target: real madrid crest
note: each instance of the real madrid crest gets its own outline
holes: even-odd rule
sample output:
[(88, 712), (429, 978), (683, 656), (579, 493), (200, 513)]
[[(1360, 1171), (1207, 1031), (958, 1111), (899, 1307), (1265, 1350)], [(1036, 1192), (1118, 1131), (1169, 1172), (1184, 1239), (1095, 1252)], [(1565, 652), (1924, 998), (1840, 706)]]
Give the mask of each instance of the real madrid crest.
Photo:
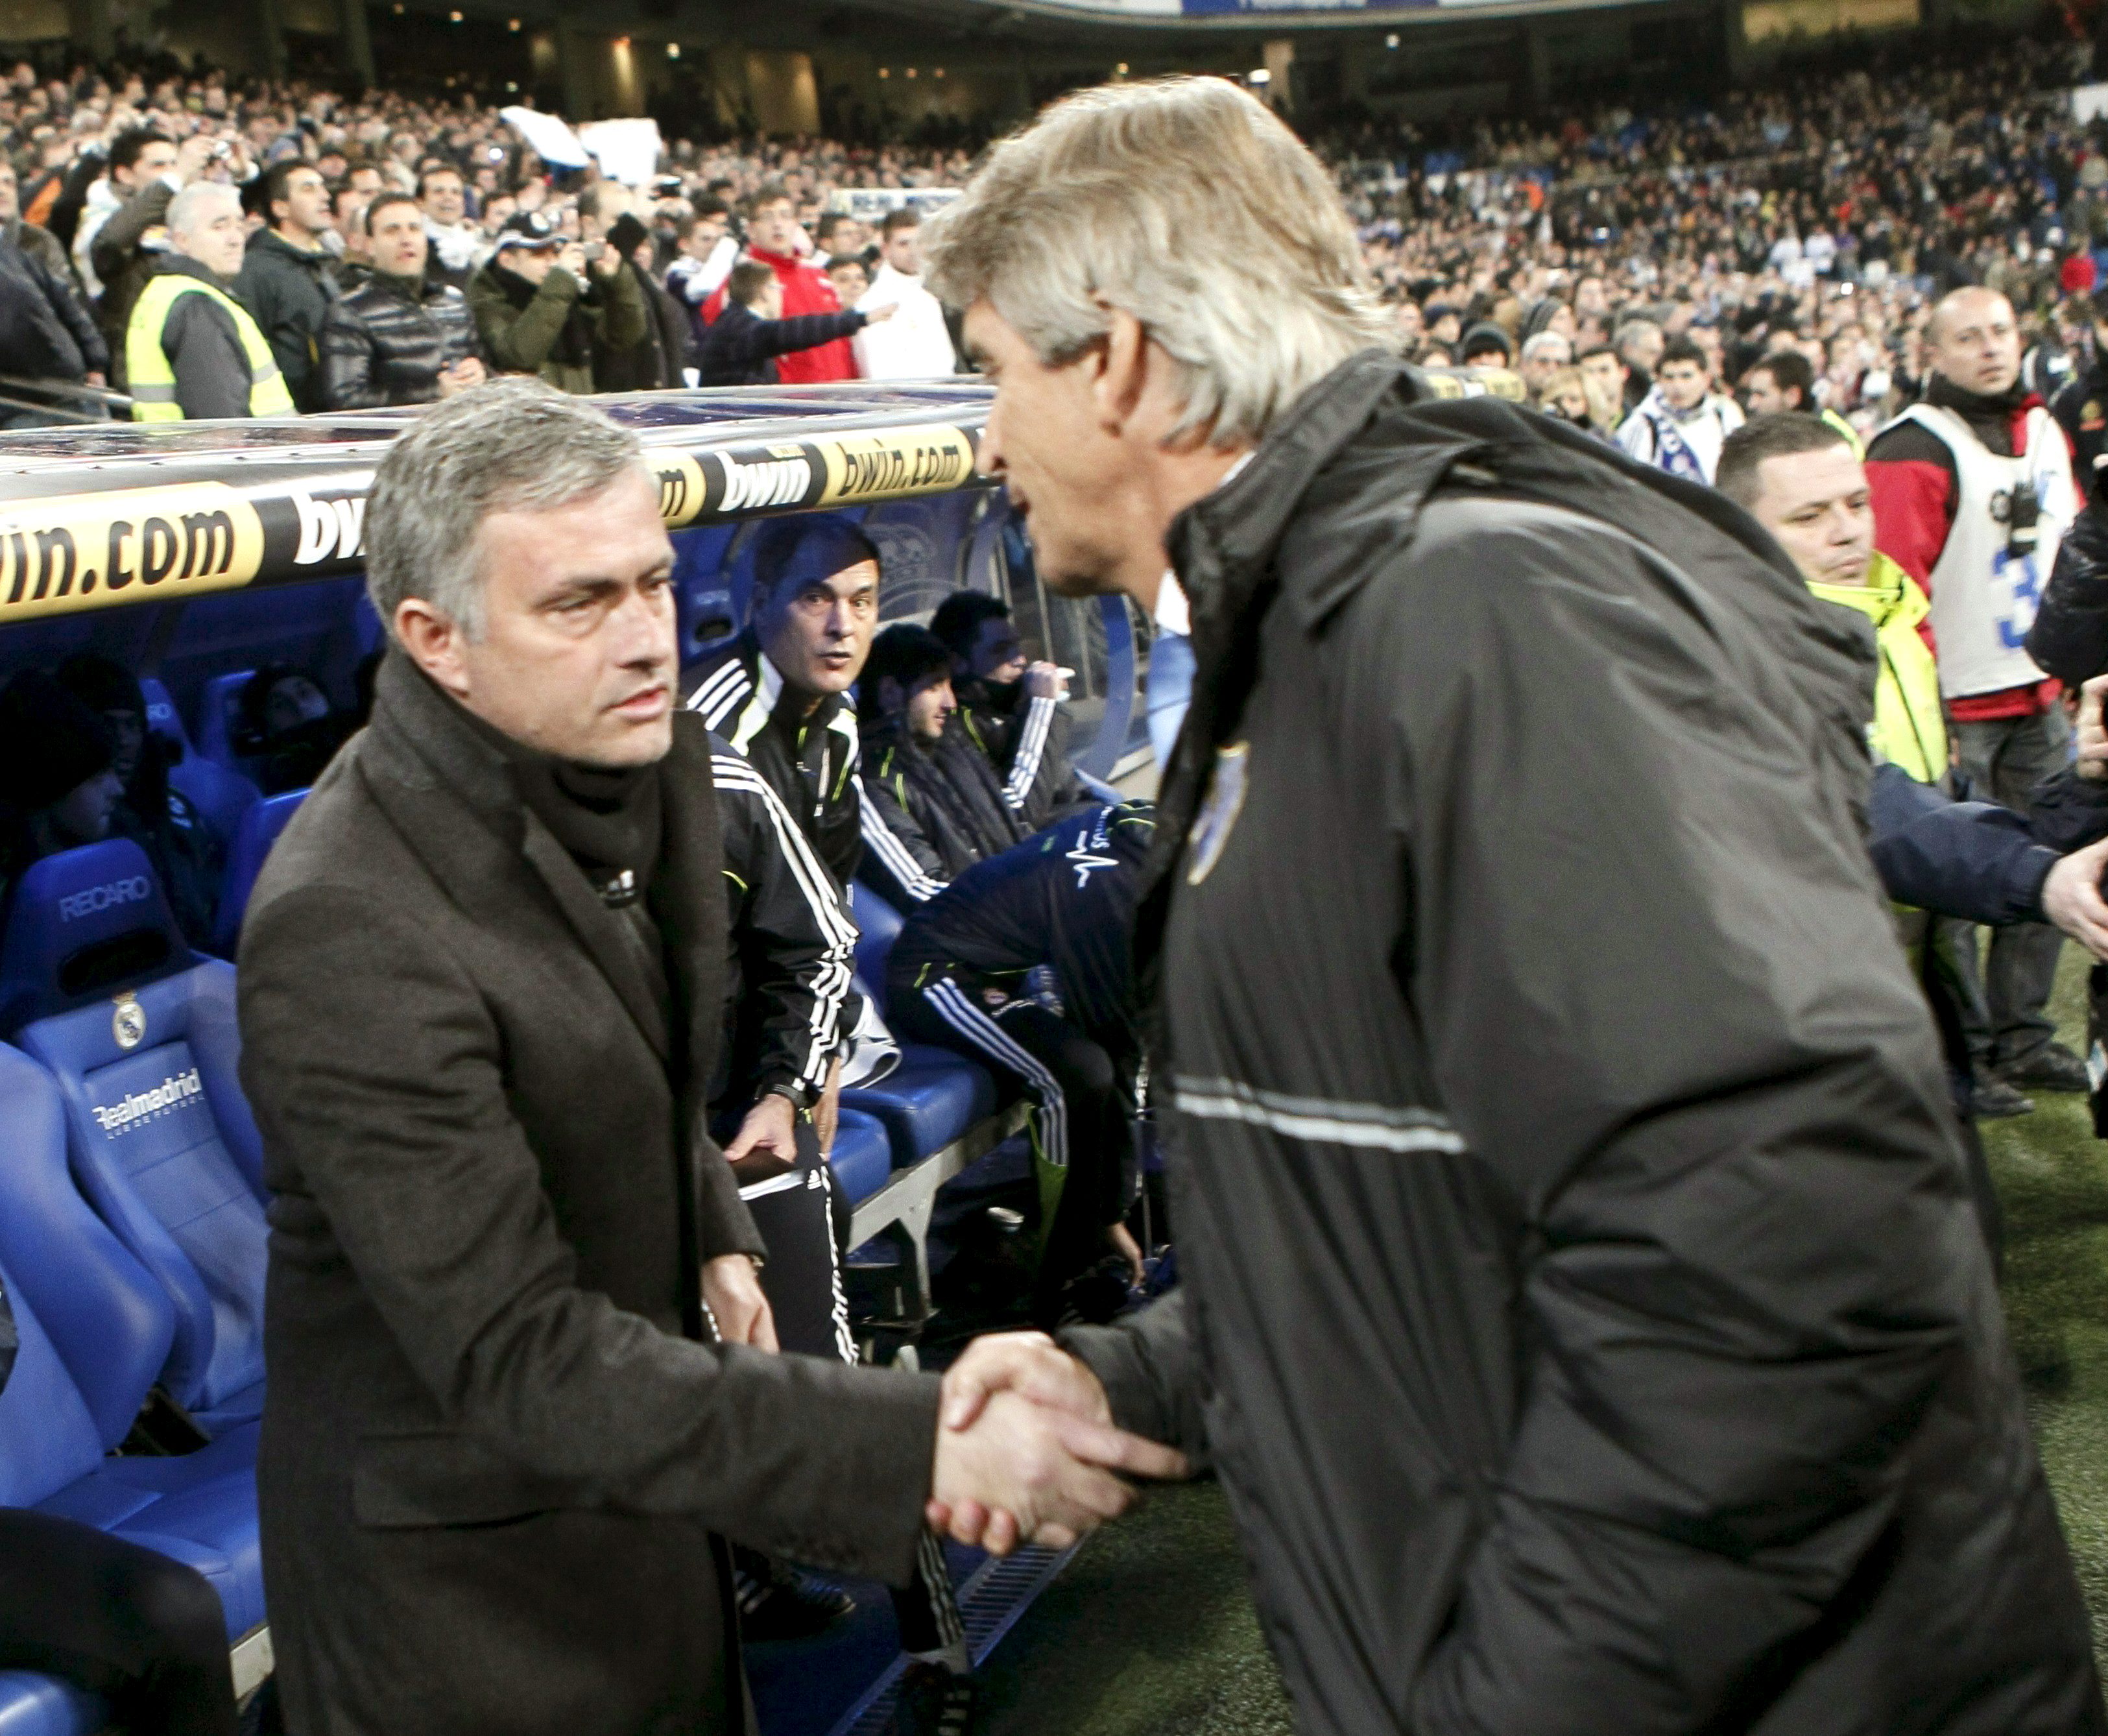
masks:
[(127, 992), (116, 996), (112, 1018), (112, 1035), (120, 1048), (129, 1052), (142, 1041), (146, 1031), (146, 1015), (133, 994)]
[(1221, 854), (1243, 805), (1248, 786), (1249, 742), (1240, 742), (1218, 748), (1205, 799), (1189, 834), (1187, 884), (1197, 886), (1211, 873)]

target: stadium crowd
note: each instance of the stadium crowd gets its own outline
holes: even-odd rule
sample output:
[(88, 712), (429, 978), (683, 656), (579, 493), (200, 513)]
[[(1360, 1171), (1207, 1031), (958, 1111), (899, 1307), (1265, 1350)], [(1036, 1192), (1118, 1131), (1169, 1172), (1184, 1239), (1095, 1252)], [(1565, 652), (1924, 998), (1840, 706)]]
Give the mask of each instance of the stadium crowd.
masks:
[[(1799, 585), (1872, 629), (1881, 654), (1872, 730), (1872, 851), (1939, 1030), (1980, 1229), (1996, 1258), (1999, 1215), (1974, 1124), (2031, 1110), (2028, 1091), (2101, 1092), (2044, 1012), (2065, 936), (2108, 959), (2107, 530), (2092, 509), (2108, 414), (2108, 127), (2070, 116), (2071, 52), (2025, 42), (1885, 79), (1854, 70), (1680, 116), (1584, 114), (1435, 147), (1404, 133), (1335, 132), (1327, 154), (1389, 336), (1423, 366), (1499, 368), (1534, 408), (1526, 437), (1585, 476), (1718, 531), (1780, 583), (1768, 605), (1806, 626)], [(470, 471), (516, 423), (551, 471), (602, 441), (596, 490), (639, 492), (629, 447), (566, 397), (693, 385), (930, 377), (971, 364), (957, 318), (923, 282), (921, 210), (903, 200), (873, 226), (832, 206), (848, 188), (952, 191), (972, 179), (964, 154), (810, 143), (675, 144), (645, 187), (548, 170), (493, 110), (119, 72), (42, 82), (22, 66), (0, 103), (0, 366), (19, 427), (79, 419), (112, 388), (141, 422), (465, 400), (403, 436), (376, 491), (375, 512), (443, 544), (440, 477)], [(1031, 663), (1002, 605), (962, 595), (927, 624), (876, 628), (881, 552), (852, 519), (776, 520), (754, 539), (753, 620), (696, 670), (653, 666), (653, 724), (681, 686), (703, 724), (662, 753), (707, 752), (722, 806), (732, 960), (708, 1122), (740, 1184), (813, 1178), (755, 1197), (770, 1341), (830, 1358), (847, 1342), (826, 1157), (845, 1070), (890, 1040), (849, 978), (858, 877), (906, 918), (885, 984), (897, 1033), (971, 1056), (1034, 1100), (1043, 1236), (1029, 1312), (1047, 1328), (1109, 1319), (1143, 1280), (1129, 1130), (1146, 1088), (1124, 940), (1154, 818), (1072, 773), (1061, 727), (1061, 671)], [(0, 690), (0, 736), (36, 748), (5, 769), (7, 873), (117, 832), (137, 837), (198, 944), (218, 932), (211, 838), (147, 735), (139, 683), (116, 665), (79, 657)], [(682, 818), (654, 775), (592, 783), (566, 773), (601, 760), (495, 742), (447, 701), (455, 624), (409, 579), (408, 531), (368, 575), (396, 644), (360, 754), (442, 754), (441, 781), (496, 754), (624, 936), (658, 920)], [(299, 670), (267, 667), (240, 698), (244, 740), (267, 790), (311, 787), (354, 730)], [(969, 1659), (932, 1535), (887, 1554), (931, 1729), (966, 1727)], [(759, 1547), (741, 1549), (737, 1594), (749, 1633), (812, 1631), (843, 1612), (837, 1596)], [(286, 994), (312, 940), (265, 895), (264, 942), (245, 942), (245, 994)], [(1185, 599), (1157, 563), (1150, 712), (1177, 720)], [(1075, 880), (1098, 904), (1066, 916), (1050, 827), (1067, 825), (1104, 878)], [(641, 596), (664, 591), (653, 507), (636, 499)], [(287, 1019), (264, 1089), (321, 1066)], [(388, 816), (361, 809), (341, 823), (380, 850)], [(1642, 489), (1610, 448), (1685, 486)], [(536, 377), (556, 393), (478, 387), (500, 374)], [(1389, 367), (1363, 345), (1336, 378)], [(1754, 552), (1729, 501), (1776, 540)], [(939, 282), (969, 270), (950, 231)], [(380, 984), (387, 958), (336, 961)], [(753, 1298), (711, 1296), (728, 1325)], [(345, 1689), (303, 1680), (316, 1711)]]

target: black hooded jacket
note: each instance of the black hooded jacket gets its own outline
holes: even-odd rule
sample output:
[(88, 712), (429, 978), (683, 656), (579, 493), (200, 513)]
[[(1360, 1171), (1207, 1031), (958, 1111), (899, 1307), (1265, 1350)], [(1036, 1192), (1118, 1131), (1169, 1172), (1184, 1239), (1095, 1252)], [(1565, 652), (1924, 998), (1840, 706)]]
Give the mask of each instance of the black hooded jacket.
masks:
[(1103, 1381), (1119, 1423), (1211, 1455), (1240, 1527), (1261, 1612), (1306, 1736), (2016, 1735), (2103, 1729), (2088, 1622), (2029, 1432), (1930, 1019), (1903, 958), (1863, 840), (1872, 647), (1821, 611), (1775, 544), (1721, 496), (1641, 469), (1583, 435), (1493, 399), (1426, 404), (1409, 370), (1369, 352), (1344, 363), (1288, 411), (1240, 476), (1179, 517), (1169, 547), (1192, 608), (1199, 674), (1162, 803), (1137, 963), (1158, 997), (1155, 1097), (1169, 1107), (1182, 1291), (1121, 1326), (1065, 1335)]
[(933, 747), (917, 743), (894, 721), (876, 724), (863, 730), (862, 824), (866, 849), (864, 875), (897, 908), (906, 913), (980, 860), (1006, 850), (1028, 834), (1007, 804), (992, 766), (965, 733), (955, 714)]

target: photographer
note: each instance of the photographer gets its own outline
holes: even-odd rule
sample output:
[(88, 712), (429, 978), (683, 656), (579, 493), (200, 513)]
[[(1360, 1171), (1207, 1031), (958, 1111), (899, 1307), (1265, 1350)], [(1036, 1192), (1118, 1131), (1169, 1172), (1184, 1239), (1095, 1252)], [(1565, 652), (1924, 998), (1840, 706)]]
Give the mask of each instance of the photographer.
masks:
[(507, 222), (492, 259), (470, 281), (469, 301), (485, 350), (501, 371), (533, 373), (567, 393), (586, 395), (598, 390), (592, 366), (597, 341), (619, 350), (646, 340), (647, 313), (634, 276), (606, 242), (562, 241), (550, 223), (538, 213), (520, 213)]

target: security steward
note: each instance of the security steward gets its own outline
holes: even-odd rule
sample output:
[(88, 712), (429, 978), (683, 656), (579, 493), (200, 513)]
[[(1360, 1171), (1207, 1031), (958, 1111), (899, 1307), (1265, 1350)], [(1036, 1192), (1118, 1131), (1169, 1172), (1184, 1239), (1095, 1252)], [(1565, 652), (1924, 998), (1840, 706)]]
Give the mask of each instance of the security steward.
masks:
[(130, 315), (124, 350), (134, 418), (142, 422), (280, 416), (295, 414), (294, 400), (268, 342), (250, 313), (230, 292), (244, 258), (245, 232), (239, 195), (231, 186), (194, 181), (174, 196), (167, 210), (169, 255), (143, 287)]

